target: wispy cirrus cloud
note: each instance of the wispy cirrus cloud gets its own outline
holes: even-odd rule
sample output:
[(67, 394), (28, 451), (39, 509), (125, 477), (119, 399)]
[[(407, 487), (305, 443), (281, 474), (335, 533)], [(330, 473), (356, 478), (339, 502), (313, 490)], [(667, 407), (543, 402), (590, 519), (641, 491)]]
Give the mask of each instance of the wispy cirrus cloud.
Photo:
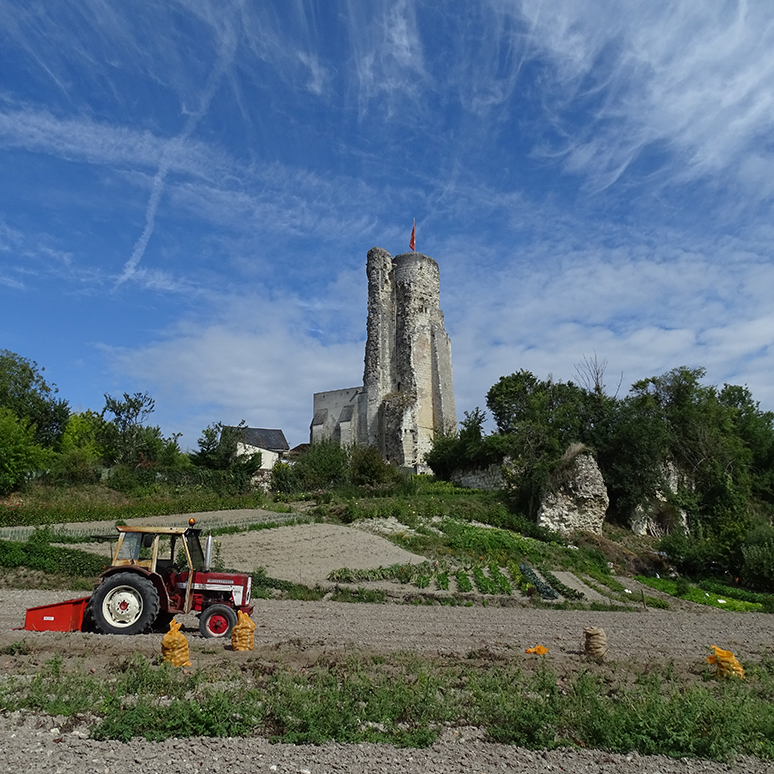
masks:
[(0, 147), (11, 149), (16, 148), (81, 163), (145, 169), (157, 167), (163, 159), (168, 171), (204, 179), (216, 179), (232, 170), (232, 162), (216, 149), (189, 137), (170, 140), (147, 131), (96, 121), (87, 117), (71, 118), (60, 118), (45, 110), (28, 108), (13, 110), (8, 108), (0, 113)]
[[(414, 4), (411, 0), (383, 0), (365, 5), (347, 0), (347, 20), (353, 65), (354, 85), (356, 89), (360, 118), (364, 117), (372, 102), (379, 97), (388, 116), (394, 116), (397, 104), (419, 100), (427, 77), (424, 65), (423, 47)], [(410, 116), (403, 116), (407, 122)], [(414, 104), (415, 110), (421, 106)]]
[[(656, 167), (666, 165), (670, 180), (686, 182), (705, 175), (727, 174), (750, 193), (763, 198), (772, 195), (769, 172), (774, 157), (767, 139), (774, 128), (774, 22), (767, 4), (738, 1), (697, 4), (688, 0), (669, 2), (602, 3), (593, 1), (543, 3), (527, 0), (511, 6), (529, 25), (533, 51), (550, 66), (554, 77), (543, 81), (547, 106), (558, 131), (567, 135), (564, 141), (552, 146), (563, 155), (568, 171), (586, 174), (596, 187), (608, 187), (648, 152), (668, 151), (671, 161), (657, 160)], [(574, 117), (583, 110), (592, 120), (580, 125)]]
[(237, 34), (232, 24), (217, 24), (220, 33), (216, 38), (217, 43), (215, 63), (199, 98), (197, 109), (189, 114), (181, 132), (167, 145), (152, 183), (150, 195), (145, 214), (145, 225), (117, 282), (120, 284), (134, 277), (137, 267), (144, 255), (155, 226), (156, 214), (164, 188), (166, 178), (169, 173), (176, 148), (186, 143), (210, 108), (213, 99), (226, 73), (233, 63), (237, 46)]
[[(661, 373), (679, 365), (707, 368), (710, 383), (747, 383), (764, 405), (774, 405), (774, 388), (766, 374), (774, 349), (774, 332), (770, 301), (774, 288), (774, 271), (767, 246), (752, 239), (697, 241), (693, 236), (673, 230), (666, 231), (657, 242), (647, 229), (619, 231), (617, 245), (610, 245), (610, 233), (595, 235), (580, 225), (558, 225), (554, 237), (520, 245), (519, 260), (503, 260), (499, 269), (491, 267), (486, 276), (464, 276), (464, 266), (453, 265), (442, 277), (443, 306), (452, 336), (458, 406), (462, 409), (482, 404), (487, 390), (500, 376), (526, 367), (542, 377), (550, 373), (561, 379), (573, 379), (575, 365), (595, 352), (609, 361), (609, 381), (616, 381), (622, 371), (624, 392), (633, 381)], [(579, 232), (587, 242), (581, 250), (574, 244)]]

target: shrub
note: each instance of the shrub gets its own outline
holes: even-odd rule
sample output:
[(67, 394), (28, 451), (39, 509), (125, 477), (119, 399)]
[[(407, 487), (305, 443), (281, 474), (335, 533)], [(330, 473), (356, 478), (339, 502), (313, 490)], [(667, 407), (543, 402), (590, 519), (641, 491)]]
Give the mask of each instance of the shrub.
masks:
[(55, 485), (69, 486), (98, 483), (101, 477), (101, 472), (98, 461), (83, 448), (72, 448), (57, 455), (44, 480)]
[(387, 483), (395, 479), (396, 469), (386, 462), (377, 448), (368, 446), (355, 446), (351, 451), (349, 463), (349, 475), (351, 483), (357, 486), (364, 485), (377, 485)]
[(9, 409), (0, 406), (0, 495), (9, 493), (23, 485), (29, 475), (46, 464), (51, 458), (51, 453), (35, 442), (35, 427), (26, 419), (20, 419)]
[(742, 546), (743, 561), (741, 574), (744, 582), (757, 588), (770, 589), (774, 586), (774, 527), (767, 525), (761, 525), (749, 533)]
[(290, 494), (298, 490), (298, 479), (293, 467), (286, 463), (277, 461), (272, 468), (271, 477), (271, 488), (274, 492), (285, 495)]
[(293, 467), (293, 471), (296, 477), (298, 486), (303, 490), (308, 491), (328, 488), (345, 483), (348, 472), (348, 451), (332, 441), (323, 441), (312, 445), (296, 462)]
[(675, 595), (679, 597), (683, 597), (687, 596), (690, 591), (691, 587), (690, 583), (683, 577), (679, 577), (676, 582)]

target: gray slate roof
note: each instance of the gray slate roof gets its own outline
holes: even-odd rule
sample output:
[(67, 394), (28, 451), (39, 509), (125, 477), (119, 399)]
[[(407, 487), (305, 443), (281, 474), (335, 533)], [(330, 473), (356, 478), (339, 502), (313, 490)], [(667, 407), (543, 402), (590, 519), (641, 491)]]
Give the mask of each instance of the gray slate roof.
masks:
[(250, 446), (275, 452), (283, 452), (289, 450), (289, 445), (281, 429), (275, 429), (253, 428), (248, 427), (246, 428), (233, 428), (241, 433), (242, 442)]

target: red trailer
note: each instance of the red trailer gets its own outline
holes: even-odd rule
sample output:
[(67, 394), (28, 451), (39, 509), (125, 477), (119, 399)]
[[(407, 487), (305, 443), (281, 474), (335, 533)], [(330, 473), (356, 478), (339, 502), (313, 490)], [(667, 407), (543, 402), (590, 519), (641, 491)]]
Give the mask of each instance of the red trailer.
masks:
[(24, 629), (28, 631), (50, 631), (69, 632), (81, 630), (86, 608), (90, 598), (84, 597), (58, 603), (36, 607), (28, 609), (26, 613)]

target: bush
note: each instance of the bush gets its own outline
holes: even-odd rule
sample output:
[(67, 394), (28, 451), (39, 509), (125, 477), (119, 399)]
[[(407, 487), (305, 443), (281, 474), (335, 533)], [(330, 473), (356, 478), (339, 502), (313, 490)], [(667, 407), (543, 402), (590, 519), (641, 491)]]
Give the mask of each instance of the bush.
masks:
[(298, 478), (293, 467), (286, 463), (278, 461), (272, 466), (271, 479), (271, 490), (279, 494), (286, 495), (291, 494), (297, 491), (299, 487)]
[(323, 441), (312, 445), (296, 462), (293, 467), (293, 471), (296, 477), (298, 486), (304, 491), (323, 489), (345, 483), (348, 475), (349, 457), (347, 450), (332, 441)]
[(675, 595), (678, 597), (686, 597), (689, 593), (691, 589), (690, 583), (683, 577), (679, 577), (676, 582)]
[(704, 574), (710, 566), (715, 564), (717, 556), (717, 549), (711, 542), (700, 537), (689, 536), (680, 531), (675, 531), (663, 537), (655, 546), (657, 550), (665, 553), (669, 559), (682, 572), (695, 577)]
[(72, 448), (67, 451), (57, 455), (50, 469), (45, 476), (45, 481), (54, 485), (73, 486), (98, 483), (101, 477), (101, 471), (97, 460), (83, 448)]
[(18, 419), (10, 409), (0, 407), (0, 495), (8, 494), (16, 489), (20, 488), (31, 474), (47, 464), (52, 454), (35, 442), (35, 427), (26, 419)]
[(386, 462), (377, 448), (368, 446), (355, 446), (351, 452), (349, 463), (349, 475), (351, 483), (357, 486), (366, 485), (378, 485), (388, 483), (396, 479), (396, 469)]
[(742, 546), (743, 561), (741, 574), (744, 582), (749, 585), (762, 589), (771, 589), (774, 585), (774, 527), (767, 525), (762, 525), (750, 532)]

